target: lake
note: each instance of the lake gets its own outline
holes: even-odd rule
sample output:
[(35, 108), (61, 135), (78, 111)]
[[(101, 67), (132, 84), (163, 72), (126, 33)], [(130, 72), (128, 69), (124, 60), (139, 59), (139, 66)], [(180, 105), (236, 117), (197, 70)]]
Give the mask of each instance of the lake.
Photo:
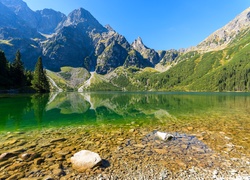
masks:
[(211, 125), (210, 129), (218, 127), (218, 123), (222, 125), (233, 125), (235, 128), (242, 124), (242, 128), (249, 126), (250, 100), (250, 94), (246, 93), (133, 93), (107, 92), (101, 93), (56, 93), (41, 95), (37, 94), (33, 95), (13, 94), (8, 94), (0, 95), (0, 131), (15, 131), (30, 130), (51, 127), (71, 126), (87, 124), (104, 124), (108, 123), (115, 124), (123, 124), (134, 121), (143, 124), (161, 121), (168, 121), (180, 126), (180, 129), (188, 124), (202, 127), (203, 126)]
[[(63, 136), (67, 139), (71, 136), (77, 143), (79, 140), (78, 134), (82, 136), (83, 131), (89, 134), (83, 134), (90, 138), (91, 143), (85, 146), (75, 145), (70, 144), (71, 147), (76, 146), (75, 150), (88, 147), (89, 149), (94, 148), (96, 144), (103, 143), (97, 137), (102, 136), (114, 136), (117, 142), (106, 142), (111, 147), (127, 143), (123, 142), (128, 139), (130, 133), (138, 134), (138, 138), (133, 141), (137, 144), (139, 140), (143, 140), (143, 144), (149, 143), (149, 140), (142, 139), (156, 130), (164, 132), (168, 132), (180, 137), (185, 141), (191, 141), (184, 144), (179, 139), (178, 143), (164, 144), (164, 147), (169, 146), (174, 147), (173, 152), (177, 149), (183, 148), (188, 149), (189, 145), (195, 144), (192, 149), (201, 150), (205, 156), (206, 152), (215, 152), (226, 158), (238, 158), (242, 159), (250, 157), (250, 93), (203, 93), (153, 92), (97, 92), (73, 93), (54, 93), (41, 95), (35, 94), (4, 94), (0, 95), (0, 153), (4, 153), (6, 149), (11, 149), (21, 146), (29, 147), (30, 141), (39, 141), (36, 146), (37, 149), (39, 145), (48, 143), (53, 139)], [(203, 163), (208, 157), (197, 157), (190, 151), (188, 155), (193, 160), (188, 160), (183, 156), (180, 161), (185, 164), (185, 168), (189, 168), (193, 166), (209, 167)], [(178, 161), (174, 158), (172, 165), (173, 170), (179, 169), (174, 164)], [(15, 139), (13, 143), (9, 143), (10, 137)], [(249, 167), (242, 170), (249, 172)], [(213, 162), (213, 167), (217, 163)], [(220, 161), (220, 166), (224, 163)], [(237, 166), (237, 164), (231, 163), (233, 165)], [(163, 146), (159, 148), (163, 150)], [(38, 149), (42, 152), (46, 151)]]

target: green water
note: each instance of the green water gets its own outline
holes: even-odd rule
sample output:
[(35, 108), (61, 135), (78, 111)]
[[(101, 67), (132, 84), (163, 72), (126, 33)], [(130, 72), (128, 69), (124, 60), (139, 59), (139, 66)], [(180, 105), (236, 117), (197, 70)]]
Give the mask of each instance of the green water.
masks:
[[(60, 127), (80, 125), (111, 124), (125, 124), (133, 122), (140, 124), (152, 124), (164, 121), (173, 123), (179, 125), (190, 123), (194, 125), (200, 124), (219, 123), (220, 119), (224, 122), (225, 118), (238, 118), (235, 123), (249, 123), (250, 115), (250, 94), (246, 93), (112, 93), (54, 93), (42, 95), (36, 95), (8, 94), (0, 95), (0, 131), (17, 131), (38, 129), (52, 127)], [(243, 118), (246, 122), (242, 122)]]

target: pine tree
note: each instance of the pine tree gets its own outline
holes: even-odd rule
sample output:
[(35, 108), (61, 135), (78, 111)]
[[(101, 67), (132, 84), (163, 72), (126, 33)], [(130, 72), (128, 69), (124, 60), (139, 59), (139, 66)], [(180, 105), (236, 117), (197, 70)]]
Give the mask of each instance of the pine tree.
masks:
[(0, 50), (0, 75), (8, 75), (6, 74), (8, 71), (8, 62), (3, 51)]
[(15, 87), (21, 87), (25, 86), (26, 81), (25, 79), (24, 70), (24, 66), (22, 61), (21, 60), (21, 54), (19, 50), (16, 52), (16, 56), (14, 61), (11, 66), (12, 66), (11, 69), (12, 73), (11, 71), (11, 75), (13, 78), (13, 82)]
[(0, 87), (3, 88), (8, 88), (11, 82), (10, 81), (8, 77), (9, 75), (9, 69), (8, 62), (3, 51), (0, 50)]
[(42, 59), (43, 58), (39, 57), (35, 67), (34, 76), (32, 82), (32, 86), (37, 92), (42, 93), (49, 92), (50, 88), (49, 89), (49, 84), (48, 79), (47, 79), (45, 70), (43, 68)]

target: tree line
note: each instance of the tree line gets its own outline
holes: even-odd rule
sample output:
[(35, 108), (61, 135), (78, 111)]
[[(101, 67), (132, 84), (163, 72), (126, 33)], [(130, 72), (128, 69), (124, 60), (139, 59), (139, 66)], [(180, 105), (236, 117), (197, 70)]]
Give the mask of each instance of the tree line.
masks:
[(49, 92), (50, 90), (49, 82), (46, 75), (46, 71), (43, 68), (42, 59), (40, 56), (38, 59), (34, 71), (30, 71), (25, 69), (23, 63), (21, 59), (21, 54), (19, 50), (16, 53), (14, 61), (12, 63), (7, 60), (4, 52), (0, 50), (0, 90), (10, 90), (12, 89), (25, 92), (29, 91), (43, 93)]

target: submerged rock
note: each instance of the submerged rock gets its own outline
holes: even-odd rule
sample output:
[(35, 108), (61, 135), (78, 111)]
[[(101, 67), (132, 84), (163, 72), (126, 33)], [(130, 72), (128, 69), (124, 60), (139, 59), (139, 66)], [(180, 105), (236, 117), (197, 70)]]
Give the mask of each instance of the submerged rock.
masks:
[(31, 154), (27, 153), (24, 153), (20, 155), (20, 158), (23, 160), (28, 160), (30, 158)]
[(11, 153), (4, 153), (0, 155), (0, 161), (3, 161), (15, 156), (15, 154)]
[(101, 164), (102, 160), (99, 155), (99, 154), (86, 150), (82, 150), (82, 151), (75, 153), (73, 157), (70, 158), (73, 168), (79, 172), (83, 172), (87, 169), (90, 169)]
[(40, 157), (40, 154), (39, 154), (35, 152), (26, 152), (19, 155), (19, 156), (22, 160), (27, 161), (34, 160), (36, 158)]
[(49, 142), (52, 143), (53, 143), (66, 141), (66, 139), (64, 138), (57, 138), (59, 139), (54, 139)]

